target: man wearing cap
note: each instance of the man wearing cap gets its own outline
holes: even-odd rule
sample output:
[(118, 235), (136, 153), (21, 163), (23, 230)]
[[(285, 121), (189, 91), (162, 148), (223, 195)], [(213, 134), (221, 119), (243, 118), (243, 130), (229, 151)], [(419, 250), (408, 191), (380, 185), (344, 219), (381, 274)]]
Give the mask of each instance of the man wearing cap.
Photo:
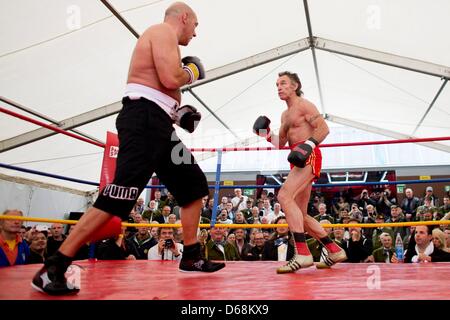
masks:
[[(395, 205), (394, 205), (392, 206), (391, 207), (391, 217), (385, 221), (387, 222), (385, 223), (393, 223), (406, 222), (401, 213), (401, 208)], [(406, 232), (405, 227), (392, 227), (392, 231), (395, 236), (399, 233), (403, 239), (406, 235)]]
[(249, 199), (246, 202), (246, 208), (240, 211), (241, 212), (244, 214), (244, 218), (248, 221), (249, 218), (252, 217), (252, 214), (253, 200)]
[(438, 207), (439, 205), (439, 199), (435, 196), (433, 192), (433, 188), (430, 186), (429, 185), (426, 189), (424, 199), (428, 197), (429, 198), (431, 199), (430, 204), (434, 207)]
[(234, 189), (235, 197), (232, 198), (231, 201), (233, 205), (233, 212), (237, 212), (246, 209), (248, 197), (242, 194), (242, 190), (239, 188)]
[(424, 199), (424, 204), (420, 206), (417, 208), (415, 220), (418, 221), (423, 221), (425, 213), (435, 209), (435, 208), (432, 204), (432, 198), (428, 196), (427, 195)]
[[(381, 247), (382, 245), (380, 238), (381, 233), (387, 233), (392, 237), (390, 238), (394, 239), (394, 235), (393, 230), (389, 227), (378, 227), (374, 229), (372, 237), (373, 249), (374, 250), (375, 250)], [(384, 223), (385, 219), (383, 214), (378, 214), (375, 219), (375, 223)]]

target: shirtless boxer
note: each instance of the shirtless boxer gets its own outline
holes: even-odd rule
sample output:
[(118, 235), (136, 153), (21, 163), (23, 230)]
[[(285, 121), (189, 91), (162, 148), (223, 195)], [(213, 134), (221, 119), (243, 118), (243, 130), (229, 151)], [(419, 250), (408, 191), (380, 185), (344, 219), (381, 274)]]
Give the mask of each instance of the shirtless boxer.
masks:
[[(188, 149), (179, 140), (174, 130), (173, 123), (192, 133), (201, 117), (193, 106), (180, 106), (181, 98), (180, 87), (204, 78), (205, 72), (200, 59), (192, 56), (181, 59), (179, 45), (187, 46), (196, 33), (198, 23), (196, 14), (189, 6), (181, 2), (175, 2), (165, 12), (164, 22), (149, 27), (138, 40), (132, 56), (125, 93), (122, 101), (123, 107), (118, 116), (116, 122), (120, 144), (114, 181), (99, 192), (99, 196), (93, 206), (82, 217), (56, 253), (45, 261), (44, 265), (32, 280), (32, 285), (35, 289), (54, 295), (78, 293), (79, 289), (69, 286), (64, 275), (79, 248), (88, 241), (93, 241), (117, 235), (121, 232), (121, 221), (126, 220), (136, 201), (152, 175), (154, 171), (176, 199), (182, 210), (182, 222), (184, 233), (184, 251), (179, 267), (180, 271), (214, 272), (224, 267), (224, 263), (214, 263), (201, 258), (200, 245), (197, 239), (197, 231), (203, 197), (209, 194), (207, 180)], [(172, 157), (172, 150), (176, 145), (178, 149), (183, 149)], [(181, 161), (177, 154), (190, 161)]]
[(291, 151), (287, 159), (291, 164), (291, 170), (278, 195), (278, 199), (286, 216), (290, 230), (293, 234), (296, 245), (297, 252), (287, 264), (278, 268), (276, 273), (290, 273), (313, 265), (313, 258), (306, 244), (305, 237), (305, 231), (323, 244), (328, 251), (328, 255), (325, 260), (317, 265), (318, 268), (326, 268), (338, 262), (346, 260), (345, 251), (338, 246), (330, 239), (320, 223), (307, 214), (307, 207), (310, 197), (313, 180), (318, 179), (320, 175), (322, 157), (318, 145), (325, 139), (329, 132), (328, 126), (318, 111), (314, 104), (302, 97), (301, 83), (297, 74), (289, 72), (281, 72), (276, 83), (280, 100), (286, 101), (287, 109), (282, 113), (279, 134), (275, 135), (270, 129), (270, 120), (264, 116), (260, 116), (256, 121), (253, 128), (254, 132), (263, 137), (277, 147), (283, 147), (288, 141)]

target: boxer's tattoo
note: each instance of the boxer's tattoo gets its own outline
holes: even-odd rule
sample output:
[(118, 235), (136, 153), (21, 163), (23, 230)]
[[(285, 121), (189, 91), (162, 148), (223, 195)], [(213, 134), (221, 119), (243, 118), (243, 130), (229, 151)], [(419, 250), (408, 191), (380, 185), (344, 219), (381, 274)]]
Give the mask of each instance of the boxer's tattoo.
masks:
[(321, 114), (317, 114), (317, 115), (312, 116), (309, 121), (309, 122), (313, 122), (318, 118), (322, 116)]

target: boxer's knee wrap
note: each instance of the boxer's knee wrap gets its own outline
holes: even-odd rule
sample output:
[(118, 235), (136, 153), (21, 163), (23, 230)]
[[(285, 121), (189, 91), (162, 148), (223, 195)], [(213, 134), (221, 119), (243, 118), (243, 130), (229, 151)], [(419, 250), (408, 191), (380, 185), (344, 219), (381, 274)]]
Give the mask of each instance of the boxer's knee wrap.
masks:
[(99, 228), (91, 235), (91, 237), (90, 241), (93, 242), (113, 237), (115, 237), (120, 234), (121, 234), (122, 228), (122, 220), (117, 216), (113, 216), (108, 220)]

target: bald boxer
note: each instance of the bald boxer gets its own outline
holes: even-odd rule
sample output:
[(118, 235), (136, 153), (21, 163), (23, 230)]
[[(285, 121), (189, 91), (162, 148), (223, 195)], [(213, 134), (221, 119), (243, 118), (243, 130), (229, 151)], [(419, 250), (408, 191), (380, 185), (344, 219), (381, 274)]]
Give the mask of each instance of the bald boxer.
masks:
[(312, 182), (320, 177), (321, 163), (321, 153), (318, 145), (325, 139), (329, 132), (328, 126), (318, 111), (314, 104), (302, 97), (301, 84), (298, 74), (289, 72), (281, 72), (276, 82), (279, 98), (286, 102), (287, 108), (281, 115), (281, 126), (277, 136), (270, 129), (270, 120), (264, 116), (260, 116), (255, 122), (253, 129), (255, 133), (265, 138), (276, 147), (282, 147), (288, 142), (291, 150), (288, 159), (291, 165), (291, 170), (278, 195), (278, 199), (284, 211), (290, 230), (294, 236), (297, 252), (287, 264), (277, 269), (277, 273), (290, 273), (313, 265), (313, 259), (305, 240), (305, 231), (322, 243), (329, 253), (325, 261), (318, 264), (318, 268), (324, 268), (346, 259), (346, 253), (328, 237), (327, 233), (317, 220), (307, 214), (307, 207), (310, 197), (312, 186)]
[(120, 144), (114, 181), (99, 192), (99, 196), (93, 207), (86, 212), (57, 252), (46, 260), (45, 264), (33, 279), (32, 284), (34, 288), (52, 295), (71, 294), (78, 292), (78, 288), (69, 287), (64, 274), (79, 248), (86, 242), (108, 237), (120, 233), (121, 221), (127, 218), (136, 201), (152, 175), (154, 171), (174, 196), (181, 207), (184, 236), (184, 251), (179, 267), (180, 271), (191, 272), (214, 272), (224, 267), (224, 263), (213, 263), (202, 258), (196, 233), (202, 204), (201, 198), (209, 194), (206, 178), (189, 151), (179, 140), (174, 130), (173, 123), (190, 132), (194, 131), (201, 116), (193, 106), (180, 106), (181, 98), (180, 86), (191, 84), (205, 76), (204, 68), (199, 58), (191, 56), (181, 59), (179, 45), (187, 46), (195, 35), (198, 22), (195, 12), (187, 5), (181, 2), (175, 2), (165, 12), (164, 22), (149, 27), (137, 41), (131, 60), (126, 88), (123, 100), (123, 107), (118, 116), (116, 122)]

